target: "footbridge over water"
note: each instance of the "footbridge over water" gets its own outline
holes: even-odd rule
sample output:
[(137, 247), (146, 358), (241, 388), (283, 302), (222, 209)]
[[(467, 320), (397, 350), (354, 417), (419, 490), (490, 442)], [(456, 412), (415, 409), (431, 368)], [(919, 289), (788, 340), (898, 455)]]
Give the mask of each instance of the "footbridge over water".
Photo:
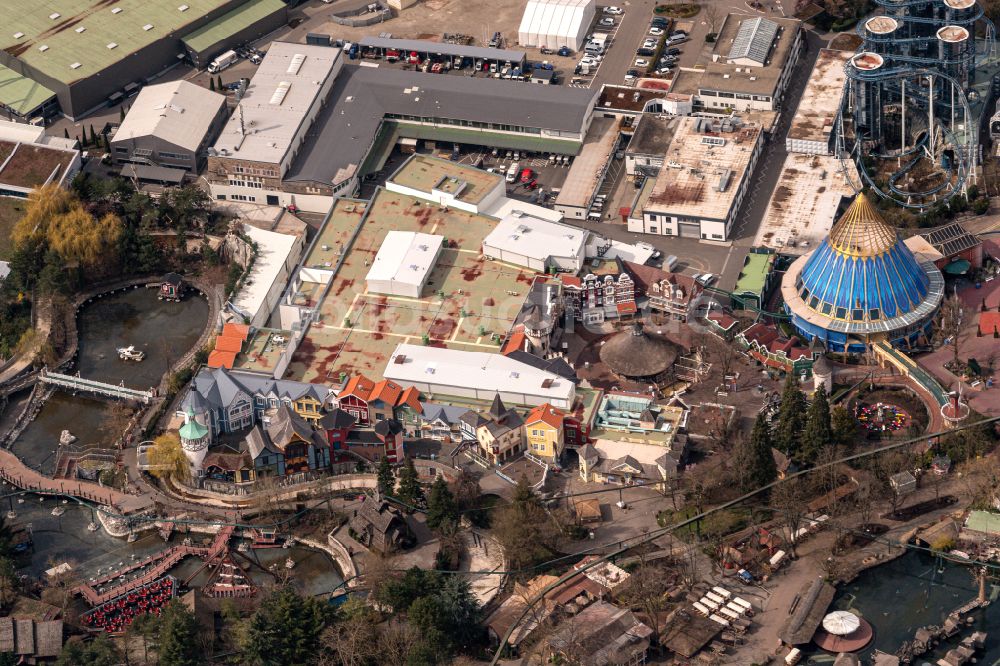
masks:
[(79, 375), (69, 375), (44, 371), (38, 374), (38, 381), (72, 391), (92, 393), (107, 397), (138, 401), (148, 405), (156, 395), (152, 390), (143, 391), (126, 387), (123, 382), (117, 385), (83, 378)]

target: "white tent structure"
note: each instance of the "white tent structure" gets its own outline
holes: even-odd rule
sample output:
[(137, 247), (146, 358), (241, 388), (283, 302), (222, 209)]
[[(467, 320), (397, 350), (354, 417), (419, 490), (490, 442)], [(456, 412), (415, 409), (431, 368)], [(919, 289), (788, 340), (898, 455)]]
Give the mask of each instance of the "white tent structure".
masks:
[(546, 47), (553, 50), (566, 46), (575, 51), (583, 47), (586, 35), (595, 16), (595, 0), (528, 0), (518, 32), (518, 41), (521, 46)]

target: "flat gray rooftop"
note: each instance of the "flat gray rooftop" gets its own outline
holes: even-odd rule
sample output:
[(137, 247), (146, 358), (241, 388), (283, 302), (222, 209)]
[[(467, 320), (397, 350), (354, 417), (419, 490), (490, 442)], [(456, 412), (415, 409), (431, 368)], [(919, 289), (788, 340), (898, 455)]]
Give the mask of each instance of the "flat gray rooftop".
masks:
[(510, 81), (426, 73), (387, 68), (360, 67), (345, 63), (334, 85), (328, 105), (314, 125), (315, 139), (304, 144), (299, 156), (285, 177), (285, 181), (331, 183), (339, 172), (353, 173), (368, 153), (383, 118), (405, 122), (422, 118), (438, 118), (457, 128), (467, 129), (472, 137), (480, 128), (487, 132), (501, 125), (514, 125), (560, 132), (579, 133), (591, 111), (597, 92), (561, 86), (545, 86)]

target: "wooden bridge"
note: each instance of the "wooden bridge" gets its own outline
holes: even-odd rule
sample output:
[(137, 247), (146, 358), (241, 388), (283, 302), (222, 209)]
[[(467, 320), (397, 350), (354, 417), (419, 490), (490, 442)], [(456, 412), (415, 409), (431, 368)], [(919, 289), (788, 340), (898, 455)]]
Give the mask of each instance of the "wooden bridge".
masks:
[[(206, 563), (226, 553), (228, 549), (228, 543), (234, 532), (234, 526), (228, 525), (222, 527), (210, 546), (204, 547), (182, 545), (174, 546), (135, 564), (130, 565), (92, 582), (83, 584), (76, 589), (76, 593), (80, 594), (93, 606), (98, 606), (152, 582), (163, 576), (187, 556), (196, 556), (204, 559)], [(140, 576), (113, 586), (101, 592), (94, 589), (95, 585), (100, 586), (137, 569), (153, 564), (151, 568)]]

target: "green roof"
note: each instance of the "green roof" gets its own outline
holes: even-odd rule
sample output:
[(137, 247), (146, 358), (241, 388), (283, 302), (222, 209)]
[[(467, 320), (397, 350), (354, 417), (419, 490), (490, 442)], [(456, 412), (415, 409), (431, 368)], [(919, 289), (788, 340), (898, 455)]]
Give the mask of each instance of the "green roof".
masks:
[(736, 284), (733, 293), (738, 294), (748, 294), (759, 295), (763, 292), (767, 277), (771, 271), (775, 255), (771, 253), (759, 253), (751, 252), (746, 257), (744, 267)]
[(267, 17), (285, 8), (283, 0), (251, 0), (251, 1), (231, 11), (191, 33), (182, 39), (183, 43), (193, 51), (200, 53), (209, 49), (220, 42), (239, 32), (248, 28)]
[[(0, 34), (0, 48), (23, 62), (61, 82), (69, 84), (91, 76), (163, 38), (183, 32), (186, 27), (227, 4), (229, 0), (101, 0), (46, 0), (42, 2), (24, 2), (20, 0), (0, 0), (7, 27)], [(120, 81), (123, 86), (130, 81)]]
[(193, 411), (189, 409), (187, 416), (187, 421), (179, 430), (179, 434), (182, 440), (192, 441), (196, 441), (200, 440), (208, 434), (208, 428), (197, 421), (194, 416)]
[(994, 535), (1000, 535), (1000, 514), (979, 510), (975, 510), (970, 513), (966, 523), (966, 528), (971, 530)]
[(19, 115), (23, 116), (27, 115), (55, 96), (54, 92), (31, 79), (23, 76), (12, 70), (0, 64), (0, 103), (11, 109)]

